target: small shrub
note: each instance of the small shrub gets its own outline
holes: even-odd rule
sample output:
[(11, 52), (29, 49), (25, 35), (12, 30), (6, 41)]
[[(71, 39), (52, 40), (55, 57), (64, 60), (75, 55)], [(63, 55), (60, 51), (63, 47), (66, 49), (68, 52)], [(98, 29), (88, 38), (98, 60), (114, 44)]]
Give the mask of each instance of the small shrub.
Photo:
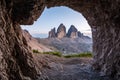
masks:
[(66, 58), (79, 57), (92, 57), (92, 53), (90, 52), (86, 52), (77, 54), (72, 54), (64, 55), (65, 59)]
[(54, 51), (56, 52), (43, 52), (43, 54), (47, 54), (54, 55), (60, 57), (62, 56), (62, 53), (58, 52)]
[(37, 50), (33, 49), (33, 53), (41, 53)]

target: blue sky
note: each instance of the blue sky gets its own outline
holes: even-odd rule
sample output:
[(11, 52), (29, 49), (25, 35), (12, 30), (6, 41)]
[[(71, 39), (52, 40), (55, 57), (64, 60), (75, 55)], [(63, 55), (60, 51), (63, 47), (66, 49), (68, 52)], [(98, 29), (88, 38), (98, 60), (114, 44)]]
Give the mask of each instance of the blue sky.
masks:
[(48, 31), (52, 30), (50, 29), (53, 28), (55, 27), (57, 30), (57, 27), (62, 23), (66, 26), (67, 30), (69, 29), (70, 25), (75, 25), (76, 28), (80, 31), (86, 35), (91, 35), (91, 30), (89, 29), (91, 29), (86, 20), (82, 15), (82, 14), (71, 9), (67, 7), (65, 7), (61, 6), (63, 7), (59, 7), (49, 8), (48, 10), (46, 7), (42, 14), (38, 19), (39, 20), (35, 21), (33, 25), (22, 25), (22, 29), (25, 29), (29, 31), (31, 35), (33, 35), (35, 37), (37, 36), (42, 38), (43, 37), (47, 37)]

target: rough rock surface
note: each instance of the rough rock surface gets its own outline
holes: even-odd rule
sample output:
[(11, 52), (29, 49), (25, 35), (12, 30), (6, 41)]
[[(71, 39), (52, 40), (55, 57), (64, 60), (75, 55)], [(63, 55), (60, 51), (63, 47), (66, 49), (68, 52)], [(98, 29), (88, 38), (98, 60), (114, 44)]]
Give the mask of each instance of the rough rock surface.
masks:
[(39, 70), (35, 61), (32, 55), (31, 51), (28, 46), (26, 41), (22, 34), (22, 29), (21, 31), (20, 24), (18, 23), (14, 23), (12, 19), (12, 10), (11, 12), (13, 5), (12, 7), (12, 2), (8, 0), (0, 0), (0, 80), (25, 80), (36, 79), (39, 74)]
[(56, 29), (54, 27), (53, 30), (52, 28), (50, 32), (49, 30), (49, 38), (55, 38), (56, 36)]
[(66, 27), (62, 24), (60, 24), (57, 30), (57, 36), (56, 34), (57, 38), (62, 38), (66, 36)]
[(80, 36), (80, 38), (83, 37), (83, 32), (82, 34), (79, 30), (77, 33), (79, 38)]
[(26, 41), (21, 33), (20, 25), (31, 24), (37, 19), (42, 12), (46, 5), (48, 7), (63, 6), (67, 6), (79, 12), (81, 12), (88, 21), (92, 29), (93, 39), (94, 64), (94, 68), (97, 69), (106, 75), (116, 78), (116, 80), (120, 80), (120, 22), (119, 24), (120, 18), (120, 0), (0, 0), (0, 64), (0, 79), (3, 80), (16, 80), (31, 79), (35, 80), (36, 76), (38, 72), (34, 59), (26, 43)]
[(77, 38), (78, 36), (78, 30), (74, 27), (76, 26), (72, 25), (71, 26), (68, 31), (67, 36), (67, 37), (72, 38)]

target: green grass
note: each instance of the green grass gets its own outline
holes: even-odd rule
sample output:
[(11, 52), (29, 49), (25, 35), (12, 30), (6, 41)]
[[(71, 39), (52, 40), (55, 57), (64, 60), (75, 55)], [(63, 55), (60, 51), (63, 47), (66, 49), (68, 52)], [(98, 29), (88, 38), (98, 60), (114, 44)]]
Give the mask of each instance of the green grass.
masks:
[(69, 58), (78, 57), (92, 57), (92, 53), (90, 52), (83, 52), (85, 53), (73, 54), (64, 55), (65, 58)]
[(57, 51), (51, 52), (53, 51), (49, 52), (40, 52), (37, 50), (33, 50), (33, 53), (48, 54), (53, 55), (60, 57), (68, 58), (79, 57), (92, 57), (93, 56), (91, 52), (85, 52), (81, 53), (71, 54), (62, 55), (62, 53)]
[(47, 54), (54, 55), (60, 57), (62, 57), (62, 53), (56, 51), (54, 52), (43, 52), (43, 54)]
[(33, 49), (33, 51), (32, 49), (33, 53), (41, 53), (37, 50)]
[(34, 49), (32, 50), (34, 54), (35, 53), (46, 54), (54, 55), (60, 57), (62, 57), (62, 53), (61, 53), (57, 51), (51, 52), (53, 51), (49, 52), (40, 52), (37, 50)]

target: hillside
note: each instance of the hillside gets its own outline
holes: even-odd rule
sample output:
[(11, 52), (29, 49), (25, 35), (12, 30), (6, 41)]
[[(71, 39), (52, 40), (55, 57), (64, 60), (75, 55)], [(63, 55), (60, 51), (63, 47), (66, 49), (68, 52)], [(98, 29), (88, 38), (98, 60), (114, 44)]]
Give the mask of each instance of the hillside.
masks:
[(35, 38), (33, 38), (27, 30), (22, 30), (23, 36), (25, 37), (26, 41), (27, 42), (29, 47), (33, 50), (38, 50), (40, 52), (47, 52), (52, 51), (50, 48), (44, 45), (39, 43)]
[(73, 39), (69, 38), (61, 38), (63, 39), (55, 38), (47, 38), (45, 39), (38, 39), (39, 43), (41, 43), (47, 46), (52, 46), (58, 50), (59, 51), (65, 54), (68, 53), (66, 54), (72, 53), (76, 53), (87, 52), (92, 51), (92, 42), (90, 40), (92, 39), (85, 39), (77, 38)]

